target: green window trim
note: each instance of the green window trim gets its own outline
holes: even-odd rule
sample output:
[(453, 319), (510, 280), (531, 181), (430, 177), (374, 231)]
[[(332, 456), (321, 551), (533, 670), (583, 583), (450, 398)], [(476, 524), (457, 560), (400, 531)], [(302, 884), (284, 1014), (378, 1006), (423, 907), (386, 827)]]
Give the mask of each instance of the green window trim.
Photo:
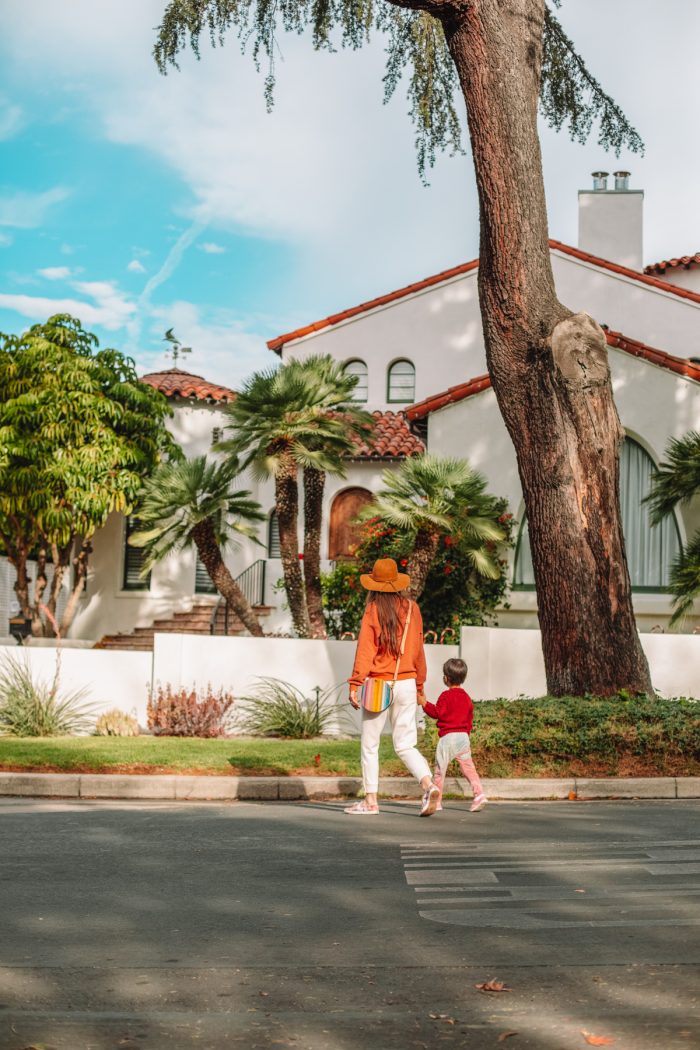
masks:
[(140, 573), (144, 558), (144, 553), (142, 549), (130, 545), (128, 541), (130, 536), (137, 531), (139, 526), (138, 519), (133, 516), (128, 516), (125, 520), (124, 528), (122, 591), (149, 591), (151, 584), (151, 572), (144, 578), (140, 577)]
[[(387, 402), (397, 404), (412, 404), (415, 400), (415, 387), (416, 371), (415, 366), (409, 359), (399, 359), (392, 362), (387, 371)], [(396, 383), (395, 379), (402, 376), (410, 378), (410, 383)], [(392, 396), (392, 393), (397, 393), (404, 389), (410, 392), (410, 396)]]

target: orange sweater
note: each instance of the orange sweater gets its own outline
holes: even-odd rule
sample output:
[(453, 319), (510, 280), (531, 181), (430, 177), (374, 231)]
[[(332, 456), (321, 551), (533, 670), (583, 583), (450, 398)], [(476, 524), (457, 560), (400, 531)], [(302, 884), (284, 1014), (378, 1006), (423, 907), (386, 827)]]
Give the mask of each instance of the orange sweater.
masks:
[[(365, 611), (360, 630), (352, 675), (349, 679), (350, 684), (359, 687), (368, 676), (392, 680), (396, 666), (396, 657), (384, 652), (379, 652), (378, 645), (380, 630), (376, 608), (373, 604)], [(423, 626), (420, 611), (416, 603), (412, 602), (412, 612), (403, 655), (400, 661), (398, 679), (415, 678), (418, 689), (424, 685), (426, 677), (426, 663), (423, 640)], [(399, 641), (402, 636), (406, 617), (402, 617)]]

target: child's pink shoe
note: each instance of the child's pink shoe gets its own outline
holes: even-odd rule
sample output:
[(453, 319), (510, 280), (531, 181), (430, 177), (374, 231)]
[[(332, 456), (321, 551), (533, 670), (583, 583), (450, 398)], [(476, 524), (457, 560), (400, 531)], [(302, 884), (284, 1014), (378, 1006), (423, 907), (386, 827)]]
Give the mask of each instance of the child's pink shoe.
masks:
[(485, 795), (482, 793), (475, 797), (470, 807), (470, 812), (477, 812), (481, 810), (486, 804), (488, 800)]

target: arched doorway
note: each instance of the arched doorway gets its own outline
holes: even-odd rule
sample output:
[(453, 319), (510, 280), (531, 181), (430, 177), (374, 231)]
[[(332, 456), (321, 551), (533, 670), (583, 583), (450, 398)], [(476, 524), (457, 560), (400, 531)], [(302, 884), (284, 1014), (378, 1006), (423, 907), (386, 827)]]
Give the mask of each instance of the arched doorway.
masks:
[(362, 509), (374, 499), (372, 493), (362, 487), (353, 487), (344, 490), (336, 495), (331, 505), (329, 535), (329, 560), (336, 560), (353, 557), (353, 547), (357, 544), (359, 537), (359, 527), (353, 522)]

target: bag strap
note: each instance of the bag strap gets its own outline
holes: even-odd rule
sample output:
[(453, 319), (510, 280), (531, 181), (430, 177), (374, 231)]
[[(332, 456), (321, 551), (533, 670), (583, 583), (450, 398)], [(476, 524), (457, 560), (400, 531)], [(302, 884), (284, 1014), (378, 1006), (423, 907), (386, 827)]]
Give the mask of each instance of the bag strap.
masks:
[(405, 650), (405, 645), (412, 612), (412, 602), (409, 598), (409, 607), (401, 641), (401, 642), (392, 684), (395, 685), (398, 677), (400, 662)]

